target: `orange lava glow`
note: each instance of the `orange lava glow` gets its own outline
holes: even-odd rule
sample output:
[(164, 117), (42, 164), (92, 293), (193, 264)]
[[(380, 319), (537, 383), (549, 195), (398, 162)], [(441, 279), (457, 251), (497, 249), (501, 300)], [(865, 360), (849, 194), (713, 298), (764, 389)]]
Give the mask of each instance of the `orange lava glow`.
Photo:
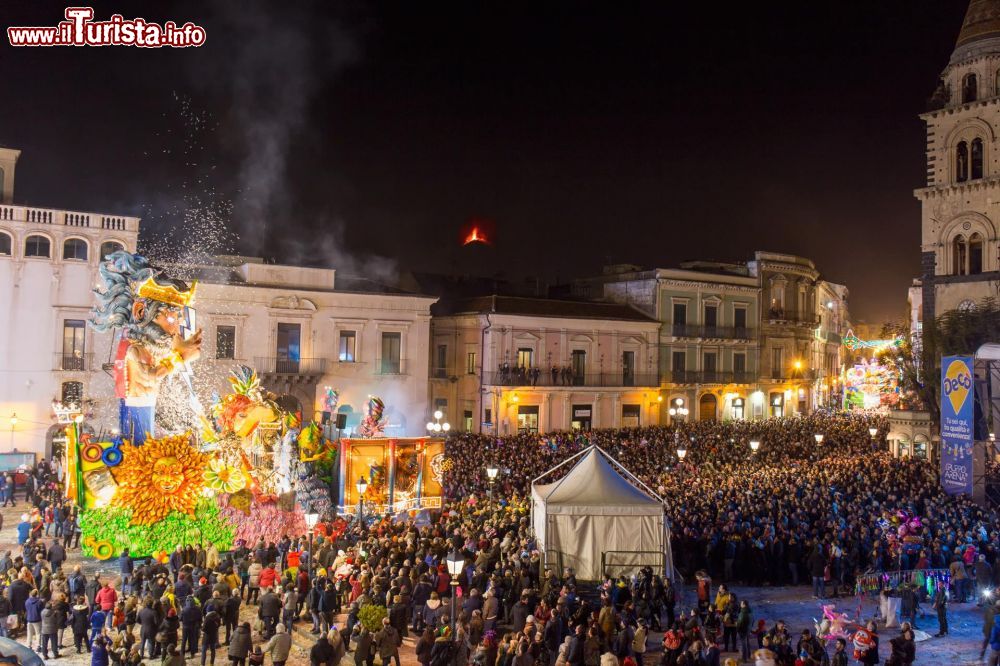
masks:
[(463, 245), (467, 245), (476, 242), (489, 243), (487, 236), (477, 227), (473, 227), (470, 233), (466, 237), (463, 242)]

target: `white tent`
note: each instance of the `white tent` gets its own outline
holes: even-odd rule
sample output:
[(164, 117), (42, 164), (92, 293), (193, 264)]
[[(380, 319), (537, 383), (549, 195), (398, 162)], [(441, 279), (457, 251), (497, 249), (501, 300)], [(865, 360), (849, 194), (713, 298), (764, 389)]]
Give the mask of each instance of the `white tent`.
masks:
[[(572, 567), (579, 579), (598, 580), (603, 576), (602, 561), (612, 574), (631, 573), (643, 566), (651, 566), (656, 573), (672, 577), (672, 560), (670, 554), (669, 531), (662, 499), (599, 447), (591, 446), (537, 478), (532, 485), (532, 522), (539, 548), (548, 566)], [(561, 480), (546, 484), (538, 482), (575, 458), (577, 463)]]

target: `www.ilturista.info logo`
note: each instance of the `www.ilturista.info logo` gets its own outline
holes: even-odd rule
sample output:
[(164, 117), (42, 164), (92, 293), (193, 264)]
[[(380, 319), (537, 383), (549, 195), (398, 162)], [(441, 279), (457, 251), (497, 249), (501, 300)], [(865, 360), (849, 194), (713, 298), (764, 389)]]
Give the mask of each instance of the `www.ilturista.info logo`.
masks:
[(116, 13), (107, 21), (93, 21), (94, 11), (92, 7), (67, 7), (65, 11), (65, 20), (52, 27), (36, 26), (8, 27), (7, 31), (10, 44), (15, 47), (90, 46), (132, 46), (146, 48), (170, 47), (174, 48), (197, 47), (204, 44), (207, 36), (204, 28), (189, 22), (179, 26), (173, 20), (161, 24), (149, 22), (142, 18), (126, 19)]
[(967, 400), (972, 388), (972, 383), (967, 364), (960, 360), (953, 360), (947, 368), (943, 385), (943, 391), (950, 403), (954, 414), (958, 414)]

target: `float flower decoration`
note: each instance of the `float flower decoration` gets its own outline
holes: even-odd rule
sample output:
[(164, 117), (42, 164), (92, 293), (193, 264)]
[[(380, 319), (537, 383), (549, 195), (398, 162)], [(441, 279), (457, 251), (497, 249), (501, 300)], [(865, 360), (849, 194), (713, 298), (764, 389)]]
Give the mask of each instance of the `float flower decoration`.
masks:
[(210, 461), (208, 467), (203, 474), (205, 485), (212, 490), (225, 493), (235, 493), (246, 487), (246, 476), (242, 470), (232, 465), (227, 464), (224, 460), (216, 458)]
[(143, 446), (126, 446), (121, 464), (115, 468), (114, 474), (118, 487), (112, 501), (113, 506), (132, 509), (131, 525), (151, 525), (162, 520), (175, 511), (192, 517), (204, 486), (203, 472), (210, 457), (190, 446), (190, 434), (161, 438), (148, 438)]

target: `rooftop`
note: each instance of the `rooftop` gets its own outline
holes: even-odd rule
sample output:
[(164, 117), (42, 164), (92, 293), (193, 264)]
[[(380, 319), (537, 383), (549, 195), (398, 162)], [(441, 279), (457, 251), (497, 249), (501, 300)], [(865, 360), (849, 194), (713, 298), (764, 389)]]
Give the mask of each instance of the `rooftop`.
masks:
[(492, 295), (479, 297), (440, 301), (432, 306), (432, 315), (439, 316), (472, 313), (488, 313), (560, 318), (615, 320), (660, 323), (632, 306), (623, 304)]

